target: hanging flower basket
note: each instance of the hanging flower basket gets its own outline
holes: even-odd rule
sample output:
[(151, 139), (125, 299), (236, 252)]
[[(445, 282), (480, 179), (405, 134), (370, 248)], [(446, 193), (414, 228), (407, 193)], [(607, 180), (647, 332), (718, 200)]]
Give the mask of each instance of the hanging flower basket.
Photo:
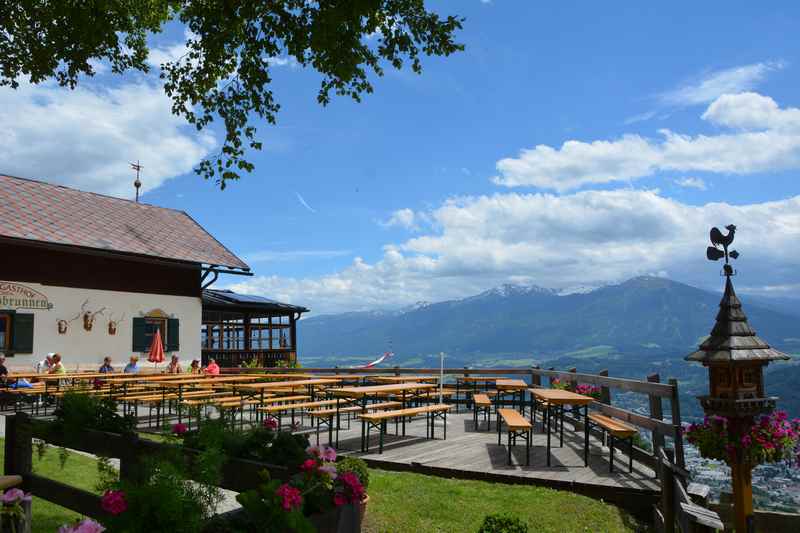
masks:
[(739, 458), (754, 466), (760, 464), (784, 461), (793, 462), (800, 468), (800, 419), (789, 420), (786, 411), (777, 411), (771, 414), (760, 417), (744, 434), (737, 438), (731, 431), (730, 422), (727, 418), (719, 416), (706, 416), (702, 424), (691, 424), (686, 431), (687, 441), (698, 448), (702, 457), (733, 463)]

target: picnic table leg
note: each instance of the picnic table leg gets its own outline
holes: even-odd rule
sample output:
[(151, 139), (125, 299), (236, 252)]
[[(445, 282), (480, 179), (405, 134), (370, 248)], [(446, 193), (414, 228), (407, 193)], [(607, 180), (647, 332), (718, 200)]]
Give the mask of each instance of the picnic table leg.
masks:
[(547, 431), (547, 467), (551, 466), (551, 427), (550, 423), (551, 419), (551, 410), (552, 408), (549, 402), (546, 408), (547, 424), (546, 423)]
[(446, 440), (447, 418), (447, 410), (443, 411), (443, 426), (444, 424), (443, 433), (443, 440)]
[[(338, 448), (339, 439), (340, 417), (340, 411), (339, 413), (340, 405), (340, 399), (338, 396), (336, 399), (336, 447)], [(331, 430), (329, 427), (329, 445), (331, 442), (332, 435)], [(333, 422), (333, 418), (332, 416), (329, 422), (332, 426)]]
[(511, 459), (512, 454), (511, 453), (511, 435), (512, 433), (509, 429), (507, 436), (507, 454), (508, 452), (507, 464), (510, 465), (512, 464)]
[(382, 419), (380, 423), (379, 438), (379, 454), (382, 454), (384, 438), (384, 436), (386, 428), (386, 419)]
[(563, 447), (563, 436), (564, 412), (564, 408), (563, 404), (559, 406), (560, 428), (560, 440), (559, 447)]
[[(406, 409), (406, 393), (405, 388), (402, 392), (402, 409)], [(406, 421), (405, 417), (403, 417), (402, 422), (402, 435), (406, 437)]]
[(532, 427), (527, 431), (526, 446), (526, 466), (530, 466), (530, 452), (533, 428)]
[(615, 436), (612, 434), (610, 434), (610, 453), (609, 472), (613, 472), (614, 448), (615, 440)]
[(633, 458), (632, 454), (633, 444), (633, 437), (629, 437), (628, 442), (629, 465), (629, 473), (632, 472), (633, 466)]
[(590, 426), (588, 418), (586, 418), (584, 426), (584, 460), (585, 466), (588, 466), (589, 446), (589, 436)]
[(362, 418), (361, 421), (361, 451), (364, 452), (365, 450), (365, 426), (366, 420)]
[(501, 444), (501, 422), (499, 412), (496, 411), (496, 418), (498, 445), (499, 447)]
[(178, 403), (177, 407), (178, 419), (178, 423), (182, 423), (182, 389), (183, 385), (179, 383), (178, 390)]

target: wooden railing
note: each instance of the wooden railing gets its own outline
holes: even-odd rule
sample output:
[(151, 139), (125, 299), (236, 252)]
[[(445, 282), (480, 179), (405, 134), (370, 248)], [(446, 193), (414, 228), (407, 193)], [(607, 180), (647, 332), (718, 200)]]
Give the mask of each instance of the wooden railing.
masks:
[(224, 350), (204, 349), (202, 352), (202, 364), (205, 366), (210, 358), (214, 358), (220, 367), (225, 369), (230, 368), (237, 368), (244, 364), (252, 365), (254, 361), (258, 367), (277, 367), (283, 363), (289, 363), (295, 359), (295, 352), (290, 349), (262, 350)]
[[(331, 367), (325, 368), (296, 368), (222, 369), (227, 373), (258, 371), (264, 372), (326, 374), (427, 374), (438, 375), (441, 370), (448, 379), (474, 375), (523, 377), (533, 387), (545, 386), (557, 378), (574, 386), (580, 383), (601, 386), (601, 399), (594, 404), (598, 411), (625, 421), (650, 433), (653, 444), (653, 452), (634, 446), (633, 451), (634, 459), (646, 465), (658, 473), (658, 451), (665, 448), (667, 438), (672, 440), (677, 466), (685, 466), (677, 379), (669, 379), (667, 383), (661, 383), (659, 374), (652, 374), (641, 380), (608, 376), (608, 371), (604, 370), (596, 374), (580, 373), (574, 368), (563, 371), (533, 367), (518, 368), (409, 368), (397, 367), (364, 369)], [(612, 390), (633, 392), (646, 395), (649, 409), (649, 416), (644, 415), (612, 405)], [(671, 417), (669, 421), (664, 420), (663, 399), (669, 400)], [(466, 398), (456, 399), (452, 402), (467, 402)], [(596, 429), (597, 435), (602, 434)]]
[[(34, 473), (32, 472), (33, 438), (41, 439), (53, 445), (62, 446), (100, 456), (120, 458), (120, 478), (125, 479), (137, 479), (141, 472), (143, 460), (174, 453), (178, 449), (188, 461), (196, 455), (196, 451), (178, 446), (141, 439), (136, 435), (127, 436), (90, 430), (82, 431), (79, 437), (67, 440), (64, 436), (55, 435), (49, 429), (53, 422), (33, 419), (25, 412), (6, 417), (4, 469), (5, 474), (17, 474), (23, 476), (23, 488), (34, 495), (87, 516), (101, 519), (105, 513), (101, 508), (99, 495)], [(230, 458), (223, 464), (220, 488), (242, 492), (258, 485), (261, 481), (258, 473), (266, 468), (272, 477), (278, 479), (288, 479), (290, 472), (287, 468), (243, 459)]]
[(706, 508), (708, 493), (707, 486), (687, 486), (688, 472), (674, 463), (668, 451), (661, 449), (658, 454), (660, 475), (662, 485), (660, 505), (654, 508), (654, 527), (660, 533), (673, 533), (677, 530), (683, 533), (710, 533), (716, 530), (723, 530), (724, 526), (717, 513)]

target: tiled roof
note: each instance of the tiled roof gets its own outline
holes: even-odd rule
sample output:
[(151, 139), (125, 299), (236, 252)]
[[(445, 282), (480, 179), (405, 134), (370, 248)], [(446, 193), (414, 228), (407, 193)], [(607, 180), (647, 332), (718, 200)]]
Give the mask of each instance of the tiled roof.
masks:
[(249, 267), (208, 233), (185, 212), (82, 191), (38, 181), (0, 175), (0, 236), (58, 244), (149, 256), (166, 259), (245, 269)]

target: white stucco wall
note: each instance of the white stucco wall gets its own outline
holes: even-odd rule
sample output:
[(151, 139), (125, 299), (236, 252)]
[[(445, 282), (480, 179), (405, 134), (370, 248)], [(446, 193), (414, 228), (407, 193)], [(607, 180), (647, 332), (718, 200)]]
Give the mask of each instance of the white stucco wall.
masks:
[[(200, 357), (200, 337), (202, 313), (202, 303), (199, 297), (175, 296), (61, 287), (26, 282), (20, 283), (45, 295), (52, 305), (52, 309), (18, 309), (18, 313), (34, 313), (34, 354), (19, 354), (7, 360), (7, 366), (14, 368), (30, 368), (49, 352), (60, 352), (69, 371), (77, 367), (85, 370), (99, 365), (105, 356), (111, 356), (116, 367), (122, 368), (132, 354), (132, 318), (144, 316), (154, 310), (161, 310), (166, 316), (180, 320), (180, 347), (179, 354), (183, 362)], [(105, 307), (104, 311), (96, 317), (91, 331), (85, 331), (81, 317), (70, 322), (66, 334), (58, 334), (58, 319), (70, 320), (81, 311), (81, 306), (88, 300), (86, 310), (95, 312)], [(108, 322), (112, 319), (119, 321), (115, 336), (109, 334)]]

